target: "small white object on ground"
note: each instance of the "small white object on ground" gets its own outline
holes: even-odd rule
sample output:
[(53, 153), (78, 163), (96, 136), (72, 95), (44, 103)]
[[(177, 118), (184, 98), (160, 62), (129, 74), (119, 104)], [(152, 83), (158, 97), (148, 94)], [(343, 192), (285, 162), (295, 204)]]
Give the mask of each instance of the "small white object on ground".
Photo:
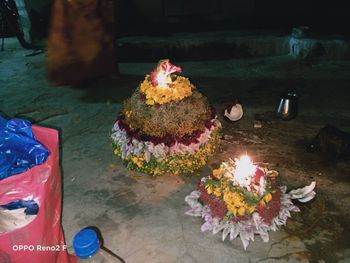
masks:
[(229, 120), (233, 121), (237, 121), (241, 119), (243, 115), (243, 109), (241, 104), (235, 104), (235, 105), (231, 107), (230, 112), (227, 111), (227, 109), (225, 109), (224, 116), (228, 118)]
[(259, 121), (255, 121), (254, 124), (254, 128), (262, 128), (262, 123)]

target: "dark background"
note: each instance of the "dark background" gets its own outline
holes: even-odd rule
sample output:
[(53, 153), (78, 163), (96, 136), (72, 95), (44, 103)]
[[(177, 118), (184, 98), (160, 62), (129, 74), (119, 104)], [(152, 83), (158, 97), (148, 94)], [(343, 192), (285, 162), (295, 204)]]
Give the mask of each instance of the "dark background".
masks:
[[(178, 32), (198, 32), (228, 30), (252, 31), (257, 30), (271, 30), (289, 34), (292, 27), (303, 26), (309, 26), (311, 34), (320, 35), (338, 35), (349, 36), (350, 12), (349, 3), (345, 0), (265, 0), (146, 0), (113, 0), (115, 8), (115, 29), (117, 37), (136, 35), (166, 35)], [(33, 36), (39, 38), (47, 36), (50, 20), (50, 12), (53, 1), (64, 1), (62, 0), (24, 0), (28, 14), (30, 14)]]
[(333, 0), (329, 1), (321, 0), (295, 0), (291, 1), (281, 0), (169, 0), (156, 0), (140, 1), (120, 0), (116, 2), (116, 14), (117, 19), (116, 28), (119, 36), (141, 34), (152, 34), (163, 35), (174, 32), (189, 32), (220, 30), (254, 30), (267, 29), (284, 31), (289, 33), (292, 27), (305, 25), (310, 27), (312, 32), (316, 34), (344, 34), (348, 35), (350, 22), (350, 10), (346, 0)]

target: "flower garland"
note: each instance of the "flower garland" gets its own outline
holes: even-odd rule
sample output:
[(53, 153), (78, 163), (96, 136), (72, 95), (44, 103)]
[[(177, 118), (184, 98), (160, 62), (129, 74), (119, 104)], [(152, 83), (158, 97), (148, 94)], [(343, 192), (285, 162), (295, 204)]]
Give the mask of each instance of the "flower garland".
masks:
[[(306, 202), (312, 199), (316, 195), (313, 190), (315, 186), (314, 182), (309, 186), (286, 193), (286, 187), (277, 187), (275, 179), (278, 173), (266, 168), (261, 168), (251, 164), (247, 165), (241, 165), (243, 159), (225, 162), (209, 176), (201, 179), (197, 190), (188, 195), (185, 199), (191, 208), (186, 214), (193, 216), (201, 216), (205, 221), (201, 228), (202, 232), (207, 231), (211, 231), (215, 234), (221, 231), (223, 241), (230, 234), (230, 241), (240, 236), (245, 250), (251, 241), (254, 241), (254, 234), (259, 234), (264, 242), (268, 242), (269, 238), (268, 233), (269, 230), (277, 231), (279, 227), (286, 224), (287, 219), (291, 216), (290, 212), (300, 212), (299, 208), (292, 204), (292, 199), (297, 199), (302, 202)], [(242, 168), (245, 172), (245, 176), (240, 175)]]
[(187, 78), (180, 76), (173, 75), (174, 80), (166, 87), (161, 87), (152, 85), (152, 81), (151, 80), (150, 75), (146, 75), (145, 79), (140, 85), (139, 90), (142, 96), (144, 95), (146, 105), (164, 104), (173, 101), (179, 101), (187, 97), (192, 95), (192, 90), (194, 87)]
[(167, 173), (179, 174), (180, 173), (191, 173), (203, 166), (214, 152), (216, 147), (220, 140), (219, 131), (222, 125), (216, 119), (212, 119), (210, 127), (205, 129), (205, 131), (190, 140), (181, 141), (166, 141), (155, 143), (151, 141), (146, 141), (137, 138), (130, 135), (121, 120), (117, 120), (113, 128), (111, 137), (113, 142), (114, 152), (119, 157), (128, 162), (127, 167), (132, 170), (143, 172), (154, 175), (161, 175)]

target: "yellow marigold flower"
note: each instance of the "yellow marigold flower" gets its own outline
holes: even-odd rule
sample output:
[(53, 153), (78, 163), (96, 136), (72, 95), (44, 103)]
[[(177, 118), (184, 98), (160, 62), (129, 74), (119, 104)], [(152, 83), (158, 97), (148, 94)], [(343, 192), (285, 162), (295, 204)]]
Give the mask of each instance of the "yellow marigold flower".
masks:
[(130, 117), (132, 113), (132, 111), (126, 111), (125, 113), (126, 117)]
[(140, 91), (143, 93), (146, 91), (148, 79), (148, 77), (150, 76), (146, 75), (145, 79), (140, 85)]
[(242, 216), (246, 213), (245, 212), (246, 209), (242, 206), (243, 207), (239, 207), (238, 211), (238, 215), (241, 216)]
[(269, 202), (270, 202), (272, 198), (272, 194), (270, 193), (269, 193), (263, 197), (260, 201), (259, 204), (261, 205), (265, 205)]
[(229, 207), (228, 205), (228, 210), (232, 212), (235, 217), (237, 214), (237, 208), (234, 206), (230, 205)]
[(143, 159), (142, 157), (138, 157), (134, 156), (131, 158), (132, 162), (134, 162), (138, 167), (142, 167), (143, 165)]
[(204, 187), (206, 188), (208, 194), (211, 194), (213, 191), (212, 186), (208, 186)]
[(221, 197), (221, 189), (216, 187), (214, 190), (214, 192), (213, 192), (216, 197)]
[(154, 105), (155, 103), (156, 102), (152, 99), (147, 99), (146, 102), (147, 105)]
[(162, 173), (162, 172), (159, 168), (155, 168), (153, 172), (154, 175), (161, 175)]
[(263, 198), (266, 203), (269, 203), (267, 202), (271, 201), (272, 197), (271, 193), (268, 193), (268, 194), (263, 197), (265, 198)]
[(228, 209), (232, 211), (233, 213), (233, 207), (239, 208), (240, 207), (245, 205), (244, 199), (243, 198), (239, 193), (235, 192), (226, 192), (228, 191), (224, 192), (224, 196), (223, 197), (224, 201), (227, 205)]
[(145, 79), (141, 84), (139, 89), (141, 93), (145, 94), (146, 99), (153, 99), (154, 103), (163, 104), (171, 101), (184, 99), (182, 98), (192, 95), (192, 86), (188, 79), (184, 78), (185, 77), (178, 76), (173, 83), (166, 88), (158, 87), (154, 87), (151, 82), (148, 75)]
[(219, 167), (218, 169), (214, 169), (212, 173), (215, 178), (220, 179), (221, 177), (221, 170)]
[(119, 152), (119, 151), (118, 148), (114, 149), (114, 153), (116, 156)]
[(247, 209), (250, 214), (252, 214), (256, 209), (256, 207), (254, 206), (247, 206)]
[(230, 193), (231, 191), (229, 186), (226, 186), (224, 189), (225, 192)]

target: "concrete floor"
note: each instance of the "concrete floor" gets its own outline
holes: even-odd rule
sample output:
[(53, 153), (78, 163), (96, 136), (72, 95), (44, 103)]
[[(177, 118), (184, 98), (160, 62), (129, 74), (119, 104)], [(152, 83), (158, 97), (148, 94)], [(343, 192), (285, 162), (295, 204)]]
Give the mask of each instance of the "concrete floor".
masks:
[[(113, 156), (109, 135), (122, 101), (130, 95), (146, 73), (152, 70), (156, 63), (124, 63), (119, 65), (123, 76), (120, 80), (104, 79), (93, 81), (79, 88), (65, 87), (51, 87), (45, 78), (44, 55), (25, 57), (28, 51), (22, 50), (14, 39), (6, 39), (4, 52), (0, 52), (0, 112), (8, 117), (24, 117), (40, 125), (58, 128), (61, 134), (63, 185), (63, 223), (67, 244), (71, 244), (72, 236), (83, 227), (96, 226), (101, 230), (106, 246), (128, 262), (350, 262), (350, 162), (326, 163), (318, 153), (307, 153), (303, 143), (317, 134), (318, 130), (328, 123), (350, 132), (350, 108), (349, 104), (350, 72), (350, 61), (324, 61), (312, 66), (303, 65), (287, 56), (215, 61), (182, 61), (183, 73), (206, 95), (218, 111), (224, 127), (222, 148), (209, 164), (213, 168), (222, 161), (246, 151), (256, 160), (268, 162), (270, 167), (279, 171), (281, 183), (287, 185), (289, 189), (307, 184), (313, 180), (317, 182), (317, 198), (310, 204), (301, 206), (302, 213), (294, 216), (282, 231), (270, 233), (270, 243), (264, 243), (258, 236), (245, 252), (239, 240), (222, 242), (220, 236), (200, 232), (201, 219), (184, 215), (188, 208), (183, 198), (194, 189), (200, 177), (208, 174), (210, 167), (204, 167), (198, 174), (190, 177), (180, 176), (154, 178), (149, 176), (130, 172)], [(293, 90), (300, 94), (300, 110), (297, 119), (287, 122), (274, 120), (266, 123), (259, 129), (253, 127), (254, 115), (274, 110), (279, 100), (279, 94), (288, 90)], [(234, 95), (241, 99), (245, 112), (244, 118), (236, 123), (224, 122), (221, 113), (225, 104)]]

